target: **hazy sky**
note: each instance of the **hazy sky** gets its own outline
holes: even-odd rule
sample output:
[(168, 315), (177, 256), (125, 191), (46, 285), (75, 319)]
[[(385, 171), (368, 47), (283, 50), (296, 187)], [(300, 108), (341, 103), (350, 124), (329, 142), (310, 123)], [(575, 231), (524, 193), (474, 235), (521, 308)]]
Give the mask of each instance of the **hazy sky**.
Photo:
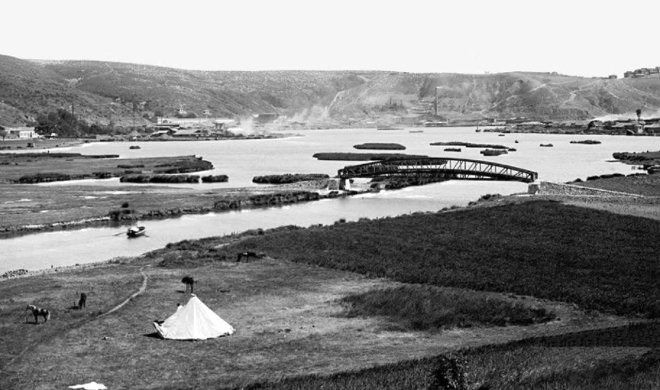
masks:
[(660, 65), (660, 1), (586, 1), (576, 0), (528, 1), (410, 0), (388, 1), (335, 0), (329, 1), (302, 0), (166, 1), (114, 0), (9, 0), (0, 5), (0, 54), (33, 59), (85, 59), (140, 63), (191, 69), (220, 70), (329, 69), (371, 69), (422, 72), (449, 72), (472, 73), (514, 71), (556, 71), (571, 75), (601, 76), (634, 68)]

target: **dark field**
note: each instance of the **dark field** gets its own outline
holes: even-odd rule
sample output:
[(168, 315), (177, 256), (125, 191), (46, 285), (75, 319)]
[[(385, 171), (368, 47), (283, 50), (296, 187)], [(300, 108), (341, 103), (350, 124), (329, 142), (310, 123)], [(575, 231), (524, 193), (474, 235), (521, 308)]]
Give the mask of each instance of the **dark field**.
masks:
[(657, 284), (660, 222), (649, 219), (619, 215), (545, 201), (534, 201), (521, 204), (463, 210), (458, 212), (414, 215), (351, 223), (337, 223), (333, 226), (279, 231), (248, 239), (224, 250), (231, 252), (250, 251), (267, 252), (272, 256), (365, 274), (374, 277), (386, 277), (406, 283), (419, 283), (522, 294), (578, 304), (583, 308), (628, 315), (656, 318), (660, 312)]

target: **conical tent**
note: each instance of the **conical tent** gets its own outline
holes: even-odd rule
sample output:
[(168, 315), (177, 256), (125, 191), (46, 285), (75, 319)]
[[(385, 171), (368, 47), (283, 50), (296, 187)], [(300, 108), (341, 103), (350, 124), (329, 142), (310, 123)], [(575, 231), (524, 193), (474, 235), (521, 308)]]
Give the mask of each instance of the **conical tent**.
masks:
[(221, 336), (230, 335), (234, 333), (234, 328), (222, 319), (193, 294), (185, 306), (179, 307), (175, 313), (168, 318), (161, 324), (154, 323), (154, 326), (159, 334), (166, 339), (173, 339), (186, 340), (215, 338)]

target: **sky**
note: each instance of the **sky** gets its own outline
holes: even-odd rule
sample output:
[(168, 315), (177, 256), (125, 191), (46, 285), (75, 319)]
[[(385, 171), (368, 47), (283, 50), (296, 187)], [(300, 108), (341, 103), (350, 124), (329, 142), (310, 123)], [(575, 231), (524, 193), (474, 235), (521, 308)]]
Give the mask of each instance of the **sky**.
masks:
[(564, 74), (586, 76), (620, 75), (626, 70), (660, 65), (660, 53), (658, 49), (660, 1), (632, 0), (621, 1), (557, 0), (548, 1), (406, 0), (391, 1), (335, 0), (240, 0), (226, 1), (188, 0), (184, 1), (114, 0), (7, 0), (0, 7), (0, 54), (26, 59), (115, 61), (204, 70), (383, 70), (417, 72), (493, 73), (511, 71), (554, 71)]

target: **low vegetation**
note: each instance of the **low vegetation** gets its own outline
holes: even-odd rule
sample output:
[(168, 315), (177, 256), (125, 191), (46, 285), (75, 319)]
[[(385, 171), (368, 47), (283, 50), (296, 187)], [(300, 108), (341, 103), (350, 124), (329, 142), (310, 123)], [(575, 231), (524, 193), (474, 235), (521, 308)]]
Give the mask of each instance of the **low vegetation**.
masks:
[(530, 388), (570, 389), (576, 388), (603, 389), (655, 389), (660, 381), (660, 342), (660, 323), (656, 322), (642, 323), (613, 328), (583, 331), (554, 336), (533, 337), (500, 345), (492, 345), (466, 350), (461, 354), (470, 368), (467, 373), (468, 383), (493, 389)]
[(616, 159), (629, 164), (633, 164), (637, 165), (641, 164), (646, 165), (656, 165), (660, 164), (660, 151), (654, 151), (652, 152), (648, 151), (646, 152), (633, 153), (627, 152), (623, 152), (613, 153), (613, 157)]
[(205, 176), (201, 176), (201, 181), (204, 183), (225, 182), (229, 181), (228, 180), (228, 176), (226, 175), (209, 175)]
[(120, 178), (120, 182), (143, 183), (171, 183), (169, 184), (178, 183), (199, 183), (199, 175), (152, 175), (132, 174), (130, 175), (123, 176)]
[(437, 330), (445, 328), (483, 326), (528, 325), (553, 319), (555, 315), (540, 307), (529, 307), (519, 302), (489, 297), (482, 293), (459, 291), (449, 291), (426, 285), (408, 285), (384, 290), (374, 290), (361, 294), (348, 296), (341, 301), (348, 306), (346, 315), (350, 317), (361, 316), (385, 316), (404, 329), (421, 330)]
[(611, 174), (596, 176), (590, 176), (584, 181), (579, 178), (568, 184), (574, 184), (585, 187), (636, 194), (651, 197), (660, 197), (660, 175), (654, 174), (649, 175), (641, 173), (628, 174), (630, 175), (615, 174)]
[(283, 379), (278, 381), (254, 383), (247, 386), (241, 386), (240, 389), (251, 390), (261, 389), (294, 390), (319, 389), (330, 390), (353, 390), (370, 389), (389, 390), (412, 389), (432, 389), (465, 390), (469, 389), (465, 374), (465, 369), (463, 361), (456, 357), (436, 356), (429, 358), (417, 359), (382, 365), (366, 369), (339, 373), (332, 375), (310, 375)]
[(574, 303), (588, 309), (654, 318), (660, 314), (660, 306), (656, 296), (648, 293), (657, 289), (657, 254), (660, 250), (656, 232), (660, 230), (660, 222), (648, 219), (614, 214), (546, 201), (533, 201), (520, 204), (462, 210), (458, 212), (413, 215), (350, 223), (339, 223), (332, 226), (274, 232), (247, 239), (226, 249), (232, 252), (251, 250), (296, 261), (356, 272), (375, 277), (387, 277), (403, 282), (470, 288), (478, 290), (508, 292)]
[(356, 149), (361, 149), (382, 150), (404, 150), (407, 148), (401, 144), (395, 143), (362, 143), (364, 144), (359, 144), (352, 146)]
[(306, 181), (328, 179), (330, 175), (324, 174), (282, 174), (280, 175), (272, 175), (256, 176), (251, 180), (255, 183), (260, 184), (285, 184), (298, 182), (302, 181)]
[(0, 182), (11, 183), (24, 183), (29, 184), (42, 182), (119, 177), (129, 174), (166, 174), (187, 173), (213, 169), (213, 164), (199, 157), (189, 156), (118, 159), (116, 155), (82, 155), (74, 153), (28, 153), (24, 154), (0, 154), (0, 164), (2, 168), (0, 172)]
[(454, 141), (448, 142), (434, 142), (429, 145), (436, 146), (463, 146), (469, 148), (479, 148), (498, 149), (511, 151), (515, 151), (515, 149), (508, 147), (504, 145), (492, 144), (483, 144), (466, 142)]
[(313, 157), (319, 160), (349, 161), (358, 161), (381, 160), (393, 159), (408, 158), (424, 158), (429, 157), (424, 155), (412, 155), (397, 153), (352, 153), (330, 152), (321, 152), (313, 154)]

